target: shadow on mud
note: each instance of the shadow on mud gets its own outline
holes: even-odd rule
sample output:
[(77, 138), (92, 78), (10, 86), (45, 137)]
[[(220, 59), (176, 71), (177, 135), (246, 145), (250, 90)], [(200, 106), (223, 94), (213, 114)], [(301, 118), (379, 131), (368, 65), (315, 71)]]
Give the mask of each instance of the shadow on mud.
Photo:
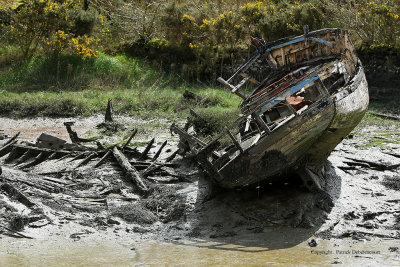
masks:
[[(245, 190), (226, 192), (204, 203), (204, 194), (199, 193), (197, 207), (193, 214), (194, 223), (188, 238), (194, 241), (188, 245), (225, 250), (236, 250), (254, 252), (292, 247), (310, 238), (321, 226), (325, 222), (335, 200), (339, 197), (341, 190), (341, 179), (336, 173), (330, 162), (325, 165), (325, 176), (326, 186), (324, 190), (330, 197), (323, 193), (309, 192), (301, 186), (301, 182), (295, 177), (291, 177), (280, 183), (263, 185), (257, 188), (253, 187)], [(200, 182), (198, 186), (204, 188), (198, 192), (206, 192), (204, 184)]]

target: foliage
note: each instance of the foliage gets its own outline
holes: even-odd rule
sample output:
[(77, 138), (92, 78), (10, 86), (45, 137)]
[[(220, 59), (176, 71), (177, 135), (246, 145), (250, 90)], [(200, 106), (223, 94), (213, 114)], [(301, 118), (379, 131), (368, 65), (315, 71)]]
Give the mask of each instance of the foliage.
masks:
[(396, 0), (362, 0), (358, 1), (325, 1), (325, 8), (331, 12), (332, 20), (338, 26), (351, 30), (356, 36), (358, 43), (368, 46), (373, 45), (386, 44), (394, 46), (398, 46), (400, 43), (400, 1)]
[(82, 0), (22, 0), (21, 3), (12, 14), (12, 18), (10, 24), (5, 26), (5, 34), (9, 43), (17, 45), (23, 54), (23, 58), (29, 61), (41, 47), (48, 55), (58, 56), (62, 51), (67, 50), (71, 53), (86, 57), (95, 57), (98, 52), (95, 48), (96, 39), (92, 36), (96, 25), (100, 26), (104, 26), (104, 22), (101, 14), (93, 11), (82, 11)]

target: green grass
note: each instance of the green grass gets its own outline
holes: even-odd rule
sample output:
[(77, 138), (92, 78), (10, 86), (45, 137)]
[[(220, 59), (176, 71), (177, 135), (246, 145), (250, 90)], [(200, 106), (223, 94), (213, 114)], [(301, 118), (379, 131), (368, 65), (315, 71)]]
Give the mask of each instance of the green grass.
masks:
[[(164, 118), (171, 119), (186, 118), (188, 114), (188, 109), (193, 107), (197, 110), (215, 114), (220, 117), (235, 110), (240, 103), (240, 99), (221, 88), (192, 85), (182, 80), (177, 76), (165, 74), (152, 68), (143, 61), (127, 57), (123, 55), (111, 56), (100, 54), (98, 59), (85, 59), (68, 56), (61, 56), (57, 62), (48, 58), (35, 58), (28, 64), (15, 64), (0, 71), (0, 115), (19, 117), (46, 116), (53, 117), (86, 116), (104, 112), (109, 98), (113, 100), (114, 111), (118, 114), (137, 116), (146, 119)], [(185, 90), (191, 91), (201, 96), (205, 101), (198, 103), (184, 99), (182, 95)]]

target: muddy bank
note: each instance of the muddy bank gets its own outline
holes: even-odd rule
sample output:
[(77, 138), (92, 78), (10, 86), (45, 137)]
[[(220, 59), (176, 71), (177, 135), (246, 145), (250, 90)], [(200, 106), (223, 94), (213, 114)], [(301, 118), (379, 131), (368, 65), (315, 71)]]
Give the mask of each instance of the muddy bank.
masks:
[[(66, 245), (86, 259), (89, 265), (97, 263), (110, 263), (113, 246), (119, 247), (119, 255), (138, 263), (159, 264), (158, 258), (166, 257), (171, 264), (186, 261), (193, 252), (196, 264), (209, 263), (204, 257), (214, 257), (216, 262), (237, 264), (253, 259), (255, 264), (265, 263), (265, 257), (271, 257), (271, 263), (278, 263), (288, 253), (306, 262), (335, 263), (364, 262), (397, 264), (400, 260), (396, 251), (399, 237), (399, 168), (381, 170), (364, 163), (369, 161), (388, 166), (399, 164), (398, 144), (389, 143), (384, 147), (365, 146), (370, 138), (376, 135), (377, 128), (356, 129), (357, 133), (343, 141), (331, 155), (324, 169), (328, 170), (326, 191), (334, 202), (333, 208), (323, 195), (308, 192), (294, 176), (279, 183), (262, 185), (237, 191), (218, 191), (202, 176), (202, 171), (190, 162), (178, 156), (173, 162), (174, 166), (168, 167), (168, 173), (175, 176), (167, 176), (161, 170), (145, 181), (150, 189), (147, 195), (138, 194), (115, 163), (109, 162), (97, 169), (93, 169), (93, 163), (68, 172), (45, 176), (34, 174), (56, 169), (59, 164), (72, 169), (82, 160), (71, 161), (67, 158), (60, 162), (48, 161), (33, 168), (27, 173), (15, 169), (12, 164), (3, 164), (4, 157), (0, 159), (3, 170), (0, 180), (0, 206), (1, 258), (5, 265), (38, 265), (38, 261), (31, 261), (26, 257), (16, 261), (18, 255), (26, 255), (48, 248), (48, 253), (40, 254), (44, 257), (68, 258), (69, 253), (58, 251), (49, 244)], [(37, 122), (7, 120), (7, 124), (0, 124), (0, 129), (10, 136), (17, 131), (23, 130), (20, 125), (33, 130)], [(160, 159), (166, 159), (172, 152), (177, 140), (165, 131), (156, 138), (155, 146), (150, 150), (150, 156), (157, 152), (156, 147), (168, 138), (168, 145)], [(376, 249), (380, 254), (323, 255), (314, 251), (344, 251), (353, 248), (367, 251)], [(96, 254), (97, 261), (89, 257), (91, 250), (78, 249), (86, 245), (94, 250), (104, 250), (104, 256)], [(85, 123), (85, 128), (78, 133), (85, 137), (99, 134)], [(65, 130), (61, 120), (54, 129), (62, 134)], [(388, 126), (380, 131), (391, 132), (392, 136), (400, 135)], [(140, 135), (138, 140), (149, 140), (152, 136)], [(121, 259), (114, 264), (126, 265), (125, 261)], [(237, 259), (226, 260), (237, 252)], [(355, 160), (363, 160), (364, 164), (354, 164)], [(107, 240), (103, 248), (97, 246)], [(139, 144), (139, 152), (145, 148)], [(25, 140), (33, 140), (28, 135)]]

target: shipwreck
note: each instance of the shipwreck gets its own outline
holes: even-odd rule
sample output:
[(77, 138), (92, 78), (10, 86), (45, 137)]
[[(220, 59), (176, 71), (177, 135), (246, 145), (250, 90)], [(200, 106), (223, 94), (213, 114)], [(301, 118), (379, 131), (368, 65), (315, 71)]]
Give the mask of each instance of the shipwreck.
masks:
[[(266, 42), (256, 38), (252, 38), (257, 50), (228, 79), (218, 78), (219, 83), (244, 100), (240, 107), (241, 113), (234, 123), (230, 125), (210, 141), (206, 142), (197, 136), (175, 125), (171, 125), (171, 131), (179, 135), (181, 153), (188, 157), (194, 158), (208, 176), (220, 186), (226, 188), (235, 188), (273, 181), (294, 173), (299, 175), (309, 190), (321, 190), (324, 186), (324, 164), (332, 151), (356, 126), (364, 116), (369, 102), (368, 87), (362, 65), (356, 54), (348, 32), (340, 29), (325, 29), (309, 32), (305, 25), (303, 36), (282, 39), (272, 42)], [(253, 90), (247, 94), (241, 88), (245, 85), (253, 85)], [(225, 145), (222, 139), (230, 141)]]

